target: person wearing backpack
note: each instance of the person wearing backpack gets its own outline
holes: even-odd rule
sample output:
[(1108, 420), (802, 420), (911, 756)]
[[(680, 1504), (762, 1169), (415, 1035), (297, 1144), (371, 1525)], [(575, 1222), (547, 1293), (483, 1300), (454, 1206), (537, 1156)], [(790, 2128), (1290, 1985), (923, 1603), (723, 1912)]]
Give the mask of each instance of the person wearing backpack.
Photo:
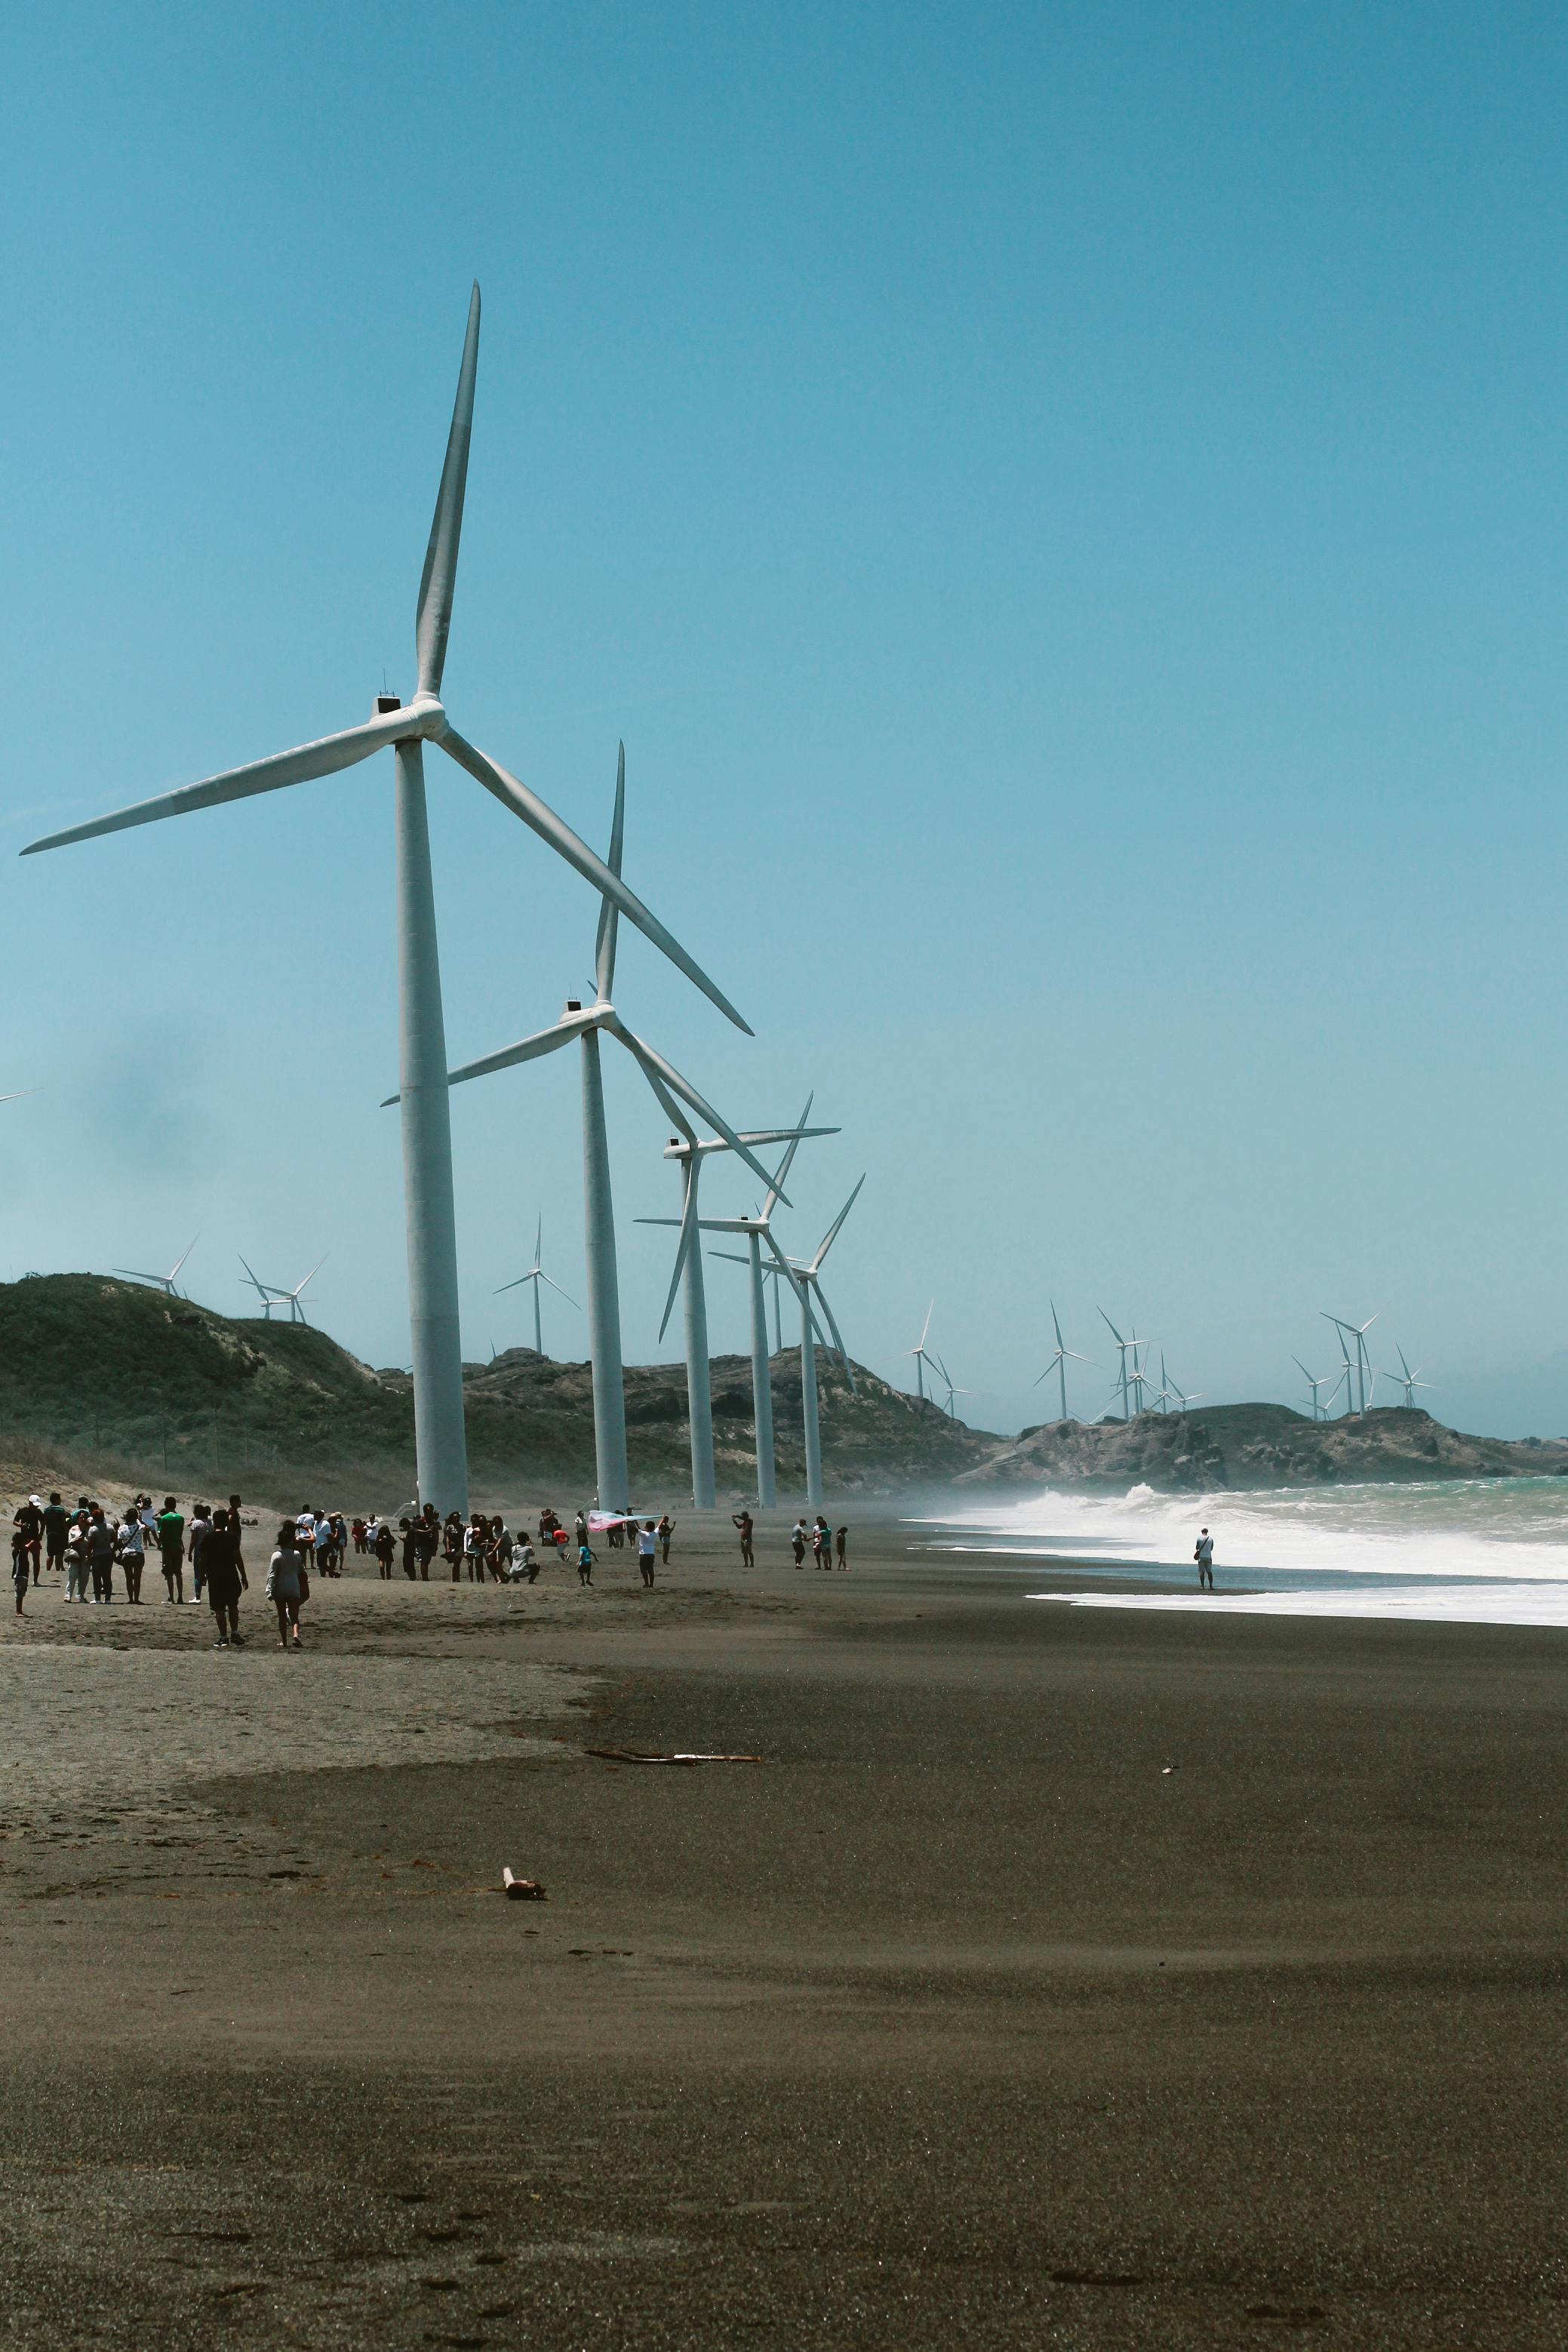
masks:
[(184, 1602), (184, 1519), (178, 1510), (174, 1496), (168, 1496), (156, 1523), (157, 1538), (168, 1603)]

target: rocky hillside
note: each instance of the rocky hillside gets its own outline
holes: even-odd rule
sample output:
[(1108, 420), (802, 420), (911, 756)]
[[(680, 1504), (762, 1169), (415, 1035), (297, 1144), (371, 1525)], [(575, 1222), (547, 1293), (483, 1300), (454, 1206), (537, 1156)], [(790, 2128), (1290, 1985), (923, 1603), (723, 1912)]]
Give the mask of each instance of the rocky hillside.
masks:
[[(0, 1287), (0, 1428), (48, 1447), (137, 1465), (146, 1480), (166, 1475), (183, 1489), (195, 1478), (237, 1484), (258, 1473), (364, 1470), (405, 1494), (413, 1492), (413, 1385), (405, 1371), (369, 1368), (317, 1328), (258, 1318), (233, 1319), (136, 1283), (81, 1275), (34, 1276)], [(469, 1457), (478, 1484), (586, 1499), (594, 1489), (590, 1367), (517, 1349), (465, 1370)], [(1001, 1440), (976, 1433), (857, 1367), (855, 1392), (835, 1364), (820, 1368), (825, 1471), (837, 1491), (887, 1494), (950, 1483), (958, 1473), (985, 1461)], [(672, 1364), (626, 1369), (628, 1444), (634, 1488), (651, 1500), (677, 1499), (689, 1486), (684, 1366)], [(717, 1357), (711, 1369), (720, 1490), (741, 1499), (753, 1492), (750, 1359)], [(773, 1371), (778, 1472), (785, 1493), (804, 1484), (798, 1353), (775, 1358)]]
[(1142, 1414), (1130, 1423), (1041, 1424), (993, 1447), (985, 1462), (957, 1475), (957, 1486), (1020, 1490), (1070, 1484), (1121, 1490), (1137, 1482), (1165, 1490), (1188, 1492), (1335, 1483), (1568, 1475), (1568, 1442), (1528, 1440), (1516, 1443), (1468, 1436), (1446, 1428), (1423, 1411), (1396, 1408), (1371, 1410), (1363, 1419), (1315, 1423), (1286, 1407), (1258, 1403), (1197, 1408), (1182, 1414)]

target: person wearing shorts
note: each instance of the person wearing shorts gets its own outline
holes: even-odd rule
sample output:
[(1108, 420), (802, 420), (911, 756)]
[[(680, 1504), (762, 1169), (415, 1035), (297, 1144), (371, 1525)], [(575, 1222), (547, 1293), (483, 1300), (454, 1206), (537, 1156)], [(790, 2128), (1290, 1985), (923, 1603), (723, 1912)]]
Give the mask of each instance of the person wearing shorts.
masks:
[(749, 1568), (754, 1566), (753, 1549), (753, 1535), (754, 1524), (752, 1515), (747, 1511), (743, 1510), (738, 1514), (732, 1515), (732, 1525), (739, 1530), (742, 1565)]
[(305, 1553), (298, 1542), (295, 1522), (286, 1521), (279, 1527), (277, 1545), (270, 1560), (266, 1587), (267, 1597), (273, 1601), (277, 1614), (280, 1647), (298, 1651), (300, 1647), (300, 1615), (301, 1601), (307, 1590)]
[(175, 1497), (169, 1495), (155, 1525), (168, 1603), (176, 1603), (184, 1601), (184, 1521), (177, 1507)]
[(1205, 1527), (1201, 1531), (1194, 1557), (1199, 1568), (1200, 1590), (1206, 1589), (1212, 1591), (1214, 1587), (1213, 1566), (1214, 1542)]

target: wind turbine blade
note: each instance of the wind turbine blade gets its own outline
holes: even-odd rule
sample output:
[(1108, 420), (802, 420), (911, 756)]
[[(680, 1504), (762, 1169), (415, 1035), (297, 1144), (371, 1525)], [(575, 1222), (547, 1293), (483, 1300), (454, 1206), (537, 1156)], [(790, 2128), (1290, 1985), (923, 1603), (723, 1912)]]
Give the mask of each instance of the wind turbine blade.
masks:
[[(597, 1017), (592, 1010), (564, 1016), (561, 1022), (507, 1048), (447, 1073), (450, 1087), (492, 1072), (546, 1055), (576, 1039), (596, 1024)], [(384, 1108), (399, 1101), (398, 1094), (384, 1101)]]
[(658, 1338), (662, 1340), (672, 1311), (689, 1253), (699, 1243), (697, 1189), (693, 1168), (689, 1165), (684, 1202), (677, 1249), (670, 1282), (658, 1330)]
[[(772, 1216), (774, 1206), (781, 1201), (789, 1205), (783, 1189), (797, 1150), (799, 1136), (794, 1136), (791, 1139), (781, 1161), (776, 1176), (769, 1180), (765, 1201), (761, 1214), (765, 1219)], [(809, 1094), (797, 1125), (801, 1131), (805, 1129), (815, 1097), (814, 1088)]]
[(543, 1282), (560, 1296), (577, 1311), (582, 1311), (579, 1304), (556, 1283), (541, 1270), (536, 1270), (533, 1278)]
[[(1049, 1302), (1058, 1349), (1063, 1349), (1063, 1343), (1058, 1313), (1054, 1306), (1054, 1301)], [(1083, 1358), (1079, 1360), (1088, 1360)]]
[[(714, 1258), (748, 1265), (750, 1262), (749, 1256), (745, 1255), (714, 1250), (708, 1253)], [(674, 1220), (658, 1222), (674, 1223)]]
[(758, 1131), (742, 1130), (742, 1139), (750, 1145), (760, 1146), (792, 1142), (841, 1133), (841, 1129), (836, 1127), (794, 1127)]
[(813, 1287), (831, 1331), (834, 1345), (844, 1365), (852, 1391), (857, 1391), (853, 1370), (830, 1305), (819, 1285), (813, 1284)]
[[(601, 1001), (609, 1002), (613, 996), (619, 913), (613, 901), (607, 897), (601, 900), (595, 954), (596, 988)], [(609, 870), (617, 877), (621, 876), (623, 860), (625, 797), (625, 741), (618, 748), (616, 788), (608, 860)]]
[(330, 1255), (330, 1251), (317, 1264), (297, 1287), (296, 1291), (291, 1295), (298, 1297), (315, 1277)]
[(470, 444), (480, 312), (479, 288), (473, 284), (462, 359), (449, 436), (420, 586), (416, 616), (416, 644), (419, 692), (437, 697), (441, 686), (453, 599)]
[(28, 844), (19, 854), (26, 856), (312, 780), (347, 768), (397, 740), (422, 732), (408, 710), (382, 714), (352, 729), (139, 803)]
[(499, 1296), (513, 1287), (521, 1286), (534, 1277), (531, 1274), (527, 1274), (500, 1287), (491, 1295)]
[(1102, 1318), (1107, 1323), (1119, 1348), (1124, 1348), (1127, 1344), (1102, 1308), (1099, 1308)]
[(623, 913), (746, 1034), (754, 1033), (722, 992), (637, 896), (542, 800), (496, 762), (448, 727), (437, 738), (441, 747), (598, 890), (614, 900)]
[(1068, 1360), (1079, 1361), (1096, 1368), (1105, 1368), (1096, 1360), (1091, 1360), (1077, 1352), (1063, 1349), (1061, 1352)]
[(929, 1332), (930, 1325), (934, 1309), (934, 1297), (930, 1305), (923, 1327), (918, 1350), (913, 1352), (922, 1352)]
[(605, 1017), (603, 1024), (632, 1053), (645, 1070), (660, 1077), (671, 1091), (680, 1096), (766, 1183), (767, 1171), (710, 1105), (660, 1055), (612, 1013)]
[(814, 1276), (819, 1270), (833, 1243), (843, 1225), (866, 1180), (864, 1172), (839, 1213), (833, 1223), (820, 1245), (808, 1271)]
[(199, 1233), (178, 1261), (168, 1277), (171, 1283), (174, 1280), (191, 1254), (200, 1238)]
[(689, 1118), (657, 1073), (639, 1062), (638, 1066), (669, 1121), (685, 1139), (690, 1150), (686, 1159), (686, 1166), (689, 1169), (697, 1164), (696, 1152), (699, 1141), (698, 1136)]

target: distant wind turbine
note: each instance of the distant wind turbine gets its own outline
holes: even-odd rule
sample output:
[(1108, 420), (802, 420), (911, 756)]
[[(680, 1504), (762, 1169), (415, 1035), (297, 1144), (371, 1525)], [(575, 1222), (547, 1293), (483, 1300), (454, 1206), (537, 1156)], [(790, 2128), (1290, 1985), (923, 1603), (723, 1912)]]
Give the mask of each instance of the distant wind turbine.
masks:
[(1415, 1391), (1418, 1388), (1428, 1388), (1432, 1385), (1419, 1379), (1420, 1366), (1413, 1372), (1407, 1363), (1403, 1349), (1396, 1347), (1401, 1367), (1400, 1384), (1404, 1387), (1405, 1406), (1409, 1409), (1415, 1409)]
[(542, 1265), (542, 1214), (537, 1221), (534, 1265), (522, 1276), (498, 1288), (493, 1295), (500, 1296), (514, 1287), (531, 1285), (535, 1339), (535, 1353), (542, 1357), (544, 1352), (542, 1348), (540, 1285), (546, 1284), (578, 1311), (582, 1311), (559, 1285), (544, 1273)]
[[(1368, 1407), (1370, 1360), (1365, 1343), (1365, 1334), (1379, 1318), (1380, 1310), (1358, 1327), (1321, 1309), (1322, 1318), (1330, 1321), (1341, 1334), (1342, 1348), (1347, 1339), (1353, 1339), (1355, 1345), (1355, 1366), (1360, 1413), (1363, 1416)], [(1374, 1387), (1375, 1374), (1372, 1374), (1372, 1383)]]
[(303, 1306), (303, 1293), (325, 1263), (325, 1255), (292, 1290), (260, 1282), (241, 1255), (240, 1260), (250, 1286), (254, 1287), (262, 1300), (265, 1318), (269, 1321), (274, 1306), (289, 1307), (289, 1322), (309, 1323)]
[[(1307, 1381), (1311, 1392), (1311, 1416), (1314, 1422), (1327, 1418), (1327, 1413), (1320, 1408), (1319, 1391), (1327, 1384), (1326, 1376), (1312, 1376), (1300, 1359), (1292, 1358)], [(1335, 1391), (1339, 1384), (1337, 1380), (1334, 1384)]]
[[(819, 1509), (823, 1499), (821, 1464), (819, 1402), (816, 1361), (816, 1339), (822, 1336), (815, 1310), (820, 1307), (852, 1390), (856, 1387), (853, 1369), (819, 1277), (825, 1261), (867, 1179), (863, 1173), (811, 1259), (805, 1262), (785, 1257), (770, 1233), (768, 1238), (773, 1254), (791, 1282), (801, 1308), (801, 1357), (803, 1418), (808, 1507)], [(826, 1337), (821, 1337), (825, 1351), (829, 1345)]]
[(182, 1296), (175, 1287), (175, 1280), (201, 1236), (197, 1234), (167, 1276), (119, 1268), (110, 1270), (125, 1278), (133, 1279), (162, 1290), (169, 1297), (175, 1297)]
[(937, 1359), (937, 1364), (945, 1391), (945, 1410), (949, 1418), (956, 1418), (954, 1401), (957, 1395), (970, 1395), (970, 1391), (955, 1385), (940, 1355)]
[(1056, 1371), (1059, 1381), (1060, 1420), (1064, 1424), (1068, 1418), (1065, 1381), (1065, 1362), (1070, 1360), (1091, 1365), (1094, 1360), (1065, 1349), (1057, 1311), (1052, 1300), (1049, 1304), (1056, 1340), (1056, 1349), (1045, 1370), (1037, 1378), (1034, 1385), (1040, 1385)]
[(914, 1349), (905, 1351), (906, 1355), (914, 1359), (917, 1371), (917, 1396), (923, 1401), (925, 1397), (924, 1374), (928, 1368), (935, 1373), (938, 1369), (937, 1360), (927, 1351), (926, 1345), (934, 1307), (934, 1297), (929, 1307), (919, 1341)]

